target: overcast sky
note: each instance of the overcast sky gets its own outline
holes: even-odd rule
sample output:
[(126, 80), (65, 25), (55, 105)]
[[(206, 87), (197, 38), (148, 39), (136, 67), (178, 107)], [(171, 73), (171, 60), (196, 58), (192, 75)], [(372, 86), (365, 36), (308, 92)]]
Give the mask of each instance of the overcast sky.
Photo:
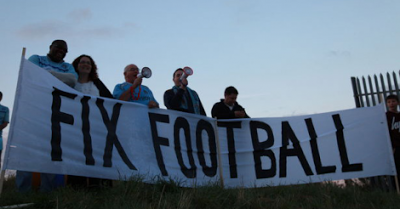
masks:
[(133, 0), (60, 1), (48, 0), (23, 1), (19, 0), (0, 0), (0, 51), (1, 63), (0, 90), (4, 95), (2, 104), (8, 106), (12, 112), (22, 48), (26, 47), (26, 59), (33, 54), (46, 55), (53, 40), (62, 38), (68, 42), (69, 50), (65, 60), (71, 63), (78, 55), (85, 54), (92, 56), (98, 65), (100, 78), (112, 92), (117, 83), (124, 82), (123, 69), (127, 64), (134, 63), (140, 67), (149, 66), (153, 71), (153, 77), (142, 82), (152, 90), (162, 109), (164, 91), (172, 87), (172, 73), (179, 67), (190, 66), (194, 71), (193, 76), (189, 77), (189, 86), (197, 91), (209, 117), (212, 106), (221, 99), (225, 88), (233, 84), (239, 91), (238, 102), (243, 106), (251, 117), (277, 117), (319, 113), (347, 109), (355, 107), (350, 78), (396, 71), (400, 70), (400, 1), (394, 0), (234, 0), (193, 1), (181, 0), (172, 1), (162, 0), (137, 1)]

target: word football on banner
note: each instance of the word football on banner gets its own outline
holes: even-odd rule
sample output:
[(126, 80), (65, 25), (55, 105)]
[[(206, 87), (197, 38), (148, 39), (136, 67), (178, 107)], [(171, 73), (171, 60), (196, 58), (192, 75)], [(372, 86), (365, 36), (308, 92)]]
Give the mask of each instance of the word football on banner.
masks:
[(396, 175), (388, 130), (383, 106), (347, 110), (321, 114), (276, 118), (257, 118), (226, 120), (217, 120), (203, 116), (162, 109), (149, 109), (144, 105), (82, 94), (69, 87), (44, 70), (26, 60), (22, 59), (8, 143), (6, 147), (4, 169), (85, 176), (121, 180), (126, 180), (137, 175), (142, 176), (147, 183), (159, 179), (171, 179), (179, 181), (182, 186), (190, 187), (204, 185), (220, 181), (227, 187), (257, 187), (306, 183), (384, 175)]

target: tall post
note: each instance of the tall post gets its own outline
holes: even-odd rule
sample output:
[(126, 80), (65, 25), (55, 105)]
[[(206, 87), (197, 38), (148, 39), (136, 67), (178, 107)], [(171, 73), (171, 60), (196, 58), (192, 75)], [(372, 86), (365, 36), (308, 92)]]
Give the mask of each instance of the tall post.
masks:
[(357, 108), (361, 107), (359, 95), (357, 90), (358, 88), (357, 89), (356, 79), (355, 77), (351, 77), (352, 86), (353, 90), (354, 100), (355, 98), (355, 103)]

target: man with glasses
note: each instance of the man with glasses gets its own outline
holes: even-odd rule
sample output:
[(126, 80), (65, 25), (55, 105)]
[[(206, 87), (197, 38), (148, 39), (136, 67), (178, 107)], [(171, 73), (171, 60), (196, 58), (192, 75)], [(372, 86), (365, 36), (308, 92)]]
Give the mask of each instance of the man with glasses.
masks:
[(134, 102), (146, 105), (150, 108), (159, 108), (159, 104), (155, 99), (151, 90), (145, 85), (141, 85), (142, 81), (142, 77), (138, 76), (139, 74), (139, 68), (134, 64), (129, 64), (124, 68), (124, 72), (125, 82), (120, 84), (116, 85), (113, 92), (113, 98), (125, 101)]

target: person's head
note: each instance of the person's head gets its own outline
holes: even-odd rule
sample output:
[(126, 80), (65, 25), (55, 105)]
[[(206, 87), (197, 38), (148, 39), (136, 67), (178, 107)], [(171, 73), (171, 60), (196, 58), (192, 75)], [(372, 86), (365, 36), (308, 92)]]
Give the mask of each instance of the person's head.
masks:
[(399, 103), (399, 100), (397, 95), (392, 95), (394, 94), (387, 96), (386, 99), (386, 104), (388, 108), (389, 111), (393, 112), (397, 112), (397, 108)]
[(1, 91), (0, 92), (0, 102), (2, 99), (3, 95)]
[(50, 46), (50, 50), (48, 54), (48, 56), (52, 61), (57, 63), (62, 62), (68, 51), (67, 43), (63, 40), (54, 40)]
[(88, 55), (83, 54), (76, 58), (72, 63), (73, 67), (80, 77), (81, 76), (84, 74), (88, 74), (88, 78), (92, 81), (98, 78), (97, 67), (97, 66), (92, 58)]
[(238, 92), (236, 88), (232, 86), (230, 86), (226, 88), (224, 94), (224, 103), (230, 106), (234, 105), (236, 102), (238, 94)]
[(131, 64), (127, 65), (124, 69), (124, 71), (125, 81), (129, 83), (133, 83), (139, 73), (139, 67), (138, 69), (137, 65), (133, 64)]
[(173, 74), (173, 81), (175, 85), (176, 86), (180, 86), (181, 84), (180, 79), (183, 73), (183, 69), (181, 68), (179, 68), (175, 70)]

